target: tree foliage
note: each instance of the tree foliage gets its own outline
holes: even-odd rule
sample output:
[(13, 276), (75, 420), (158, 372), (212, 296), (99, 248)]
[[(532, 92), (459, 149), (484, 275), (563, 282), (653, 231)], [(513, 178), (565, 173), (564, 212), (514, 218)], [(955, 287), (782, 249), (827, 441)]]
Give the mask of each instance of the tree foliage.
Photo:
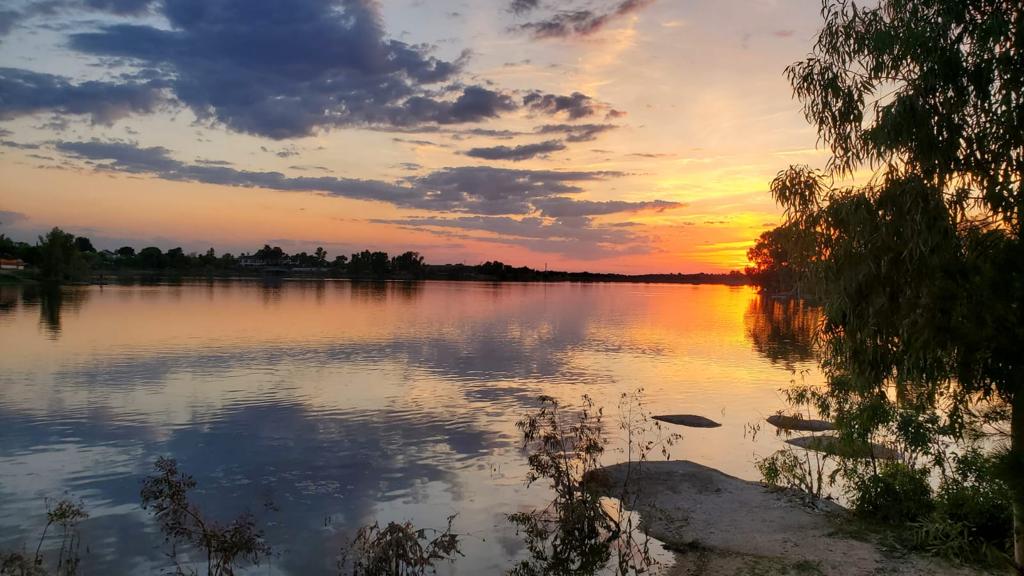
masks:
[(75, 281), (80, 280), (87, 274), (89, 265), (85, 258), (76, 245), (76, 237), (57, 228), (53, 228), (49, 233), (39, 238), (38, 247), (39, 252), (38, 263), (42, 279), (53, 282)]
[(745, 273), (761, 291), (774, 295), (790, 295), (798, 297), (807, 297), (804, 282), (808, 266), (815, 260), (813, 236), (797, 225), (787, 224), (762, 233), (747, 254), (748, 259), (754, 265), (746, 268)]
[(1011, 449), (1001, 465), (1004, 477), (1013, 485), (1016, 522), (1016, 563), (1024, 567), (1024, 335), (1024, 245), (1021, 240), (1024, 197), (1024, 4), (1007, 0), (884, 0), (868, 8), (845, 0), (826, 0), (822, 10), (824, 25), (808, 58), (789, 67), (787, 73), (807, 117), (832, 155), (823, 172), (802, 166), (785, 169), (772, 183), (772, 194), (786, 209), (787, 223), (812, 235), (814, 248), (803, 279), (812, 284), (824, 310), (822, 363), (830, 388), (815, 400), (823, 411), (833, 414), (843, 434), (864, 439), (873, 434), (888, 433), (913, 451), (941, 461), (943, 454), (934, 445), (935, 433), (961, 439), (990, 407), (1009, 407)]

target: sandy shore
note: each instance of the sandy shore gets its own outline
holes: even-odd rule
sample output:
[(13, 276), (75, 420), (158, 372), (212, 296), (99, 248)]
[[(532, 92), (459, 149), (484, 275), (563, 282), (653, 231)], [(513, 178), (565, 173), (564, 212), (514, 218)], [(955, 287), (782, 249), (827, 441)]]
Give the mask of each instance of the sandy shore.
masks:
[[(842, 527), (848, 512), (840, 506), (827, 502), (809, 508), (796, 494), (767, 489), (759, 483), (746, 481), (689, 461), (646, 462), (638, 475), (634, 464), (632, 484), (635, 488), (635, 507), (649, 533), (676, 551), (676, 566), (667, 573), (674, 575), (820, 575), (835, 576), (896, 575), (976, 575), (982, 572), (962, 567), (956, 567), (935, 558), (913, 555), (897, 555), (871, 542), (869, 537), (852, 538)], [(609, 486), (621, 486), (628, 468), (621, 464), (602, 469), (608, 476)]]

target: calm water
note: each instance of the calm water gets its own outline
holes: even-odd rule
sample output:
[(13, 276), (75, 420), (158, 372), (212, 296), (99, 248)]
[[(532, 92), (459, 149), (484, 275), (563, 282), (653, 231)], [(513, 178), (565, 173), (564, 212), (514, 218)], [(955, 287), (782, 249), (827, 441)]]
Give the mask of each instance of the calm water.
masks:
[(5, 286), (0, 293), (0, 549), (35, 540), (45, 512), (44, 497), (82, 497), (93, 516), (82, 525), (87, 573), (130, 574), (166, 567), (160, 534), (138, 506), (139, 483), (159, 454), (172, 456), (199, 481), (198, 497), (210, 514), (233, 514), (272, 499), (279, 511), (261, 515), (278, 556), (260, 574), (329, 574), (338, 550), (357, 526), (377, 520), (411, 520), (418, 525), (441, 527), (452, 512), (467, 555), (451, 573), (501, 573), (523, 549), (504, 514), (537, 505), (547, 497), (544, 487), (525, 488), (525, 463), (514, 425), (543, 392), (570, 403), (588, 393), (614, 417), (619, 394), (641, 388), (653, 413), (697, 413), (723, 422), (717, 430), (686, 429), (672, 456), (694, 460), (754, 480), (753, 457), (770, 453), (780, 442), (767, 430), (752, 441), (743, 428), (785, 406), (779, 391), (803, 370), (810, 382), (819, 377), (809, 356), (810, 313), (760, 298), (749, 289), (723, 286), (296, 282), (226, 282), (177, 285), (82, 287), (51, 293)]

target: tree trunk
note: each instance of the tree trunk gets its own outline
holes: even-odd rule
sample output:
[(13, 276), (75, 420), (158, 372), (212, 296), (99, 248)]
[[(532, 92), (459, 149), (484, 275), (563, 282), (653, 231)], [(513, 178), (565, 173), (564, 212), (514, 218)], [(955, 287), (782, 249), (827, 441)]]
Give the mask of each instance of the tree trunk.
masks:
[(1024, 482), (1018, 479), (1023, 471), (1017, 469), (1024, 461), (1024, 389), (1017, 389), (1014, 394), (1011, 407), (1011, 464), (1012, 468), (1011, 473), (1018, 477), (1012, 484), (1013, 498), (1013, 525), (1014, 558), (1018, 574), (1024, 575)]

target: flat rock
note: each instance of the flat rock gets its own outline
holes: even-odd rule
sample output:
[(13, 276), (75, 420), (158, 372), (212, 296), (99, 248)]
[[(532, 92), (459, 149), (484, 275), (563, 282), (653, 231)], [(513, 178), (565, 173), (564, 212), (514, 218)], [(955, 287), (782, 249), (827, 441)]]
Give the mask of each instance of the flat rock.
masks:
[(834, 425), (830, 422), (822, 420), (810, 419), (806, 419), (799, 416), (794, 416), (778, 414), (767, 417), (767, 422), (782, 430), (820, 432), (835, 430)]
[(652, 419), (672, 424), (698, 428), (713, 428), (720, 427), (721, 424), (705, 417), (697, 415), (687, 414), (680, 414), (676, 415), (658, 415), (652, 416)]
[[(825, 500), (810, 508), (802, 494), (793, 491), (768, 489), (763, 484), (743, 480), (690, 461), (652, 461), (641, 464), (619, 464), (597, 470), (598, 486), (607, 495), (623, 499), (641, 518), (641, 527), (669, 548), (680, 552), (669, 575), (698, 573), (704, 576), (744, 574), (822, 574), (828, 576), (861, 576), (871, 574), (898, 574), (906, 576), (980, 574), (969, 569), (952, 567), (940, 560), (910, 554), (898, 557), (884, 553), (874, 543), (845, 535), (839, 528), (848, 512), (837, 504)], [(810, 572), (796, 570), (801, 566), (815, 568)], [(630, 486), (623, 494), (623, 486), (628, 477)]]
[(802, 448), (836, 456), (852, 458), (866, 458), (873, 457), (882, 460), (900, 460), (900, 453), (889, 447), (876, 443), (860, 446), (851, 446), (840, 442), (837, 437), (828, 435), (798, 437), (785, 440), (788, 444)]

